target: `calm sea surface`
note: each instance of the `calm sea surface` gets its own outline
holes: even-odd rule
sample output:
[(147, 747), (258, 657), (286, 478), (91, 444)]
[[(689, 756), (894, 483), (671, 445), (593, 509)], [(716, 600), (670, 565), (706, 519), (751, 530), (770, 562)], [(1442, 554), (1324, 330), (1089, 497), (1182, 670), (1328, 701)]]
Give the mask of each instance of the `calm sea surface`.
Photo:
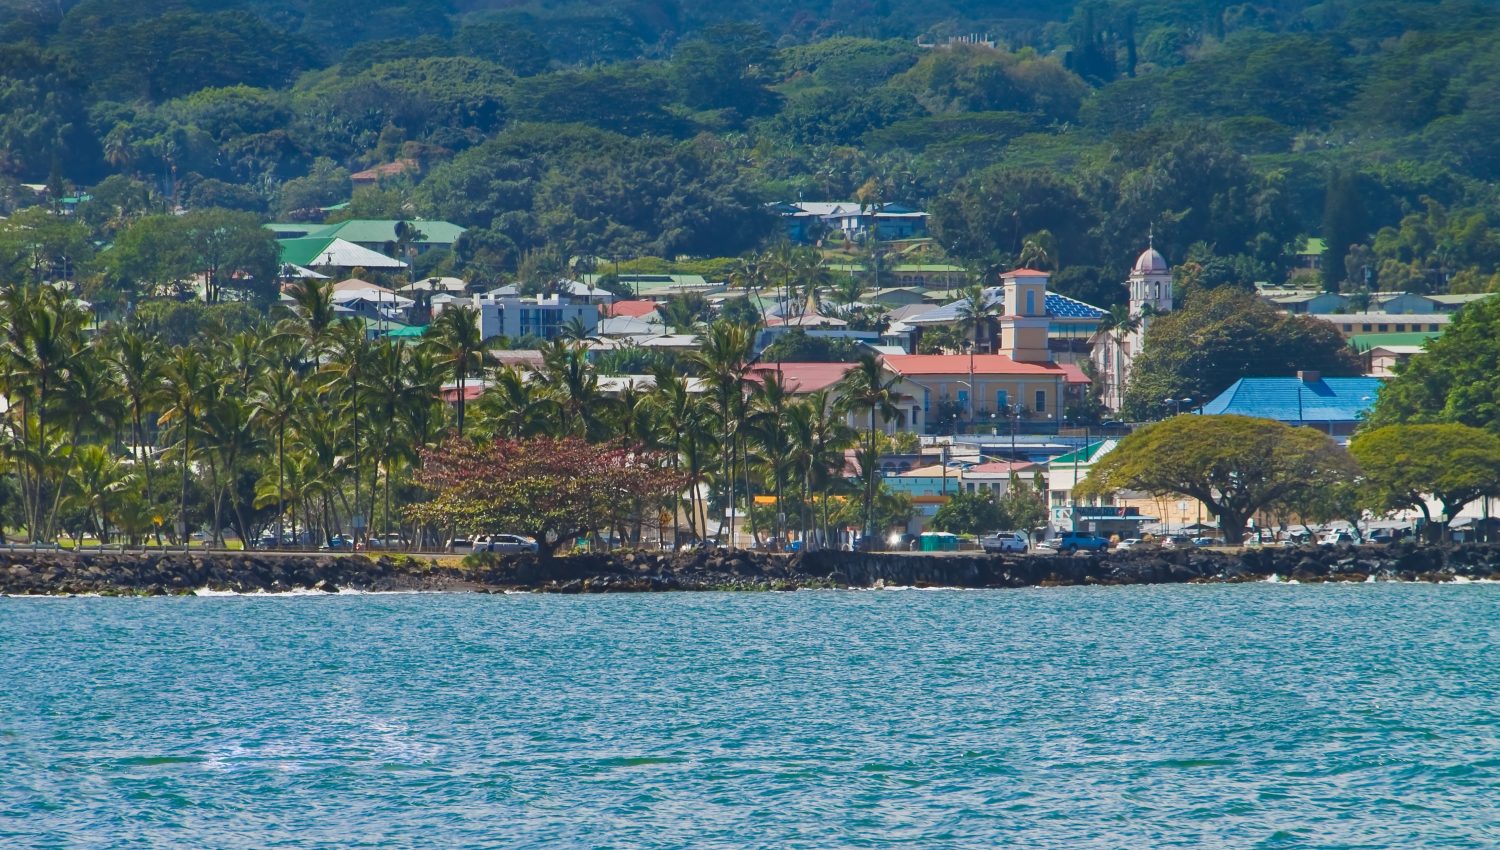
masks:
[(424, 595), (0, 600), (0, 848), (536, 847), (541, 848), (1500, 848), (1500, 585), (1265, 585), (960, 592), (896, 591), (606, 597)]

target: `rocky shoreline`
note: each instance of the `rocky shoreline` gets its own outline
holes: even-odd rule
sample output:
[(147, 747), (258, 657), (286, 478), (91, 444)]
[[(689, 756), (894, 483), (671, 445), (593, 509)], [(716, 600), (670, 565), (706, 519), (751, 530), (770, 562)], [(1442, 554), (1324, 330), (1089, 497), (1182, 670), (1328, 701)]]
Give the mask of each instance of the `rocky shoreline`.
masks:
[(1318, 582), (1500, 580), (1500, 544), (1470, 544), (1442, 547), (1398, 546), (1250, 550), (1236, 553), (1195, 550), (1126, 552), (1107, 555), (1019, 555), (813, 552), (783, 556), (735, 550), (688, 553), (623, 552), (573, 556), (544, 562), (530, 556), (516, 556), (472, 569), (440, 566), (423, 557), (305, 556), (252, 553), (87, 553), (0, 551), (0, 595), (188, 595), (202, 589), (221, 592), (370, 591), (611, 593), (722, 590), (779, 590), (895, 586), (981, 588), (1263, 581), (1273, 576), (1304, 583)]

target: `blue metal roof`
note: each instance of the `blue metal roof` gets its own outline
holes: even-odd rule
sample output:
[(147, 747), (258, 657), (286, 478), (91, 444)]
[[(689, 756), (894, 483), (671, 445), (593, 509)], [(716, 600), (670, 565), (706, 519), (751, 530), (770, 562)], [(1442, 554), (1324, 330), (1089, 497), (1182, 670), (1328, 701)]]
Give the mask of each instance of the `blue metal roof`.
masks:
[(1057, 293), (1047, 292), (1045, 300), (1045, 305), (1048, 314), (1055, 317), (1068, 318), (1101, 318), (1107, 314), (1105, 310)]
[(1296, 377), (1242, 378), (1202, 408), (1202, 413), (1209, 415), (1230, 414), (1272, 419), (1284, 422), (1357, 422), (1373, 405), (1382, 384), (1381, 379), (1364, 377), (1324, 378), (1314, 381), (1305, 381)]
[[(1105, 310), (1057, 293), (1047, 292), (1045, 296), (1045, 311), (1050, 316), (1060, 318), (1086, 318), (1099, 319), (1108, 314)], [(904, 320), (910, 324), (931, 324), (954, 321), (958, 319), (961, 306), (966, 303), (966, 299), (960, 299)], [(992, 287), (985, 290), (988, 304), (994, 304), (1002, 300), (1002, 287)]]

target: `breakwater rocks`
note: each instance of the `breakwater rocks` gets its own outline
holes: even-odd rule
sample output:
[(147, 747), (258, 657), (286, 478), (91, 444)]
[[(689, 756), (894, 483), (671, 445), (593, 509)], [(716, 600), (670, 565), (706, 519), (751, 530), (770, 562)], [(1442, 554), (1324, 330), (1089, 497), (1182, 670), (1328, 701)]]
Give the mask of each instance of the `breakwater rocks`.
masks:
[(0, 595), (116, 594), (155, 595), (189, 593), (202, 589), (237, 592), (339, 591), (497, 591), (522, 590), (562, 593), (602, 593), (709, 590), (785, 590), (815, 588), (896, 586), (985, 588), (1260, 581), (1273, 576), (1301, 582), (1500, 580), (1500, 543), (1425, 548), (1402, 544), (1391, 547), (1272, 549), (1226, 552), (1201, 550), (1137, 551), (1104, 555), (1021, 555), (814, 552), (788, 556), (733, 550), (685, 553), (623, 552), (540, 560), (532, 556), (509, 557), (469, 569), (442, 565), (423, 557), (305, 556), (255, 553), (88, 553), (0, 551)]

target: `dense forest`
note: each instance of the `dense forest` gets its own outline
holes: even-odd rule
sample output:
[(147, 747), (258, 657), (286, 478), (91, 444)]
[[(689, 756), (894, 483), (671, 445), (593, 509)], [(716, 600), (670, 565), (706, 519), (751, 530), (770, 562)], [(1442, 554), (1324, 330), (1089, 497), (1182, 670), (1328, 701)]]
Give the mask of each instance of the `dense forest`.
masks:
[[(159, 270), (130, 264), (150, 245), (181, 244), (162, 214), (190, 210), (206, 220), (304, 220), (353, 197), (343, 216), (444, 218), (471, 228), (453, 252), (429, 252), (423, 269), (491, 279), (513, 274), (529, 252), (625, 257), (732, 256), (770, 244), (778, 230), (763, 204), (775, 200), (899, 200), (928, 208), (937, 248), (956, 260), (991, 267), (1013, 262), (1026, 243), (1042, 247), (1061, 291), (1107, 307), (1124, 295), (1117, 282), (1149, 234), (1196, 287), (1288, 278), (1300, 239), (1317, 235), (1328, 244), (1318, 285), (1347, 289), (1488, 291), (1500, 280), (1500, 225), (1493, 182), (1500, 171), (1499, 12), (1488, 2), (1116, 0), (768, 0), (557, 2), (470, 0), (0, 0), (0, 204), (11, 218), (0, 230), (0, 261), (14, 274), (75, 276), (94, 297), (130, 298), (158, 282)], [(66, 225), (27, 219), (21, 207), (60, 203), (85, 191), (92, 197)], [(405, 159), (413, 170), (353, 193), (350, 173)], [(264, 245), (241, 250), (263, 267)]]

